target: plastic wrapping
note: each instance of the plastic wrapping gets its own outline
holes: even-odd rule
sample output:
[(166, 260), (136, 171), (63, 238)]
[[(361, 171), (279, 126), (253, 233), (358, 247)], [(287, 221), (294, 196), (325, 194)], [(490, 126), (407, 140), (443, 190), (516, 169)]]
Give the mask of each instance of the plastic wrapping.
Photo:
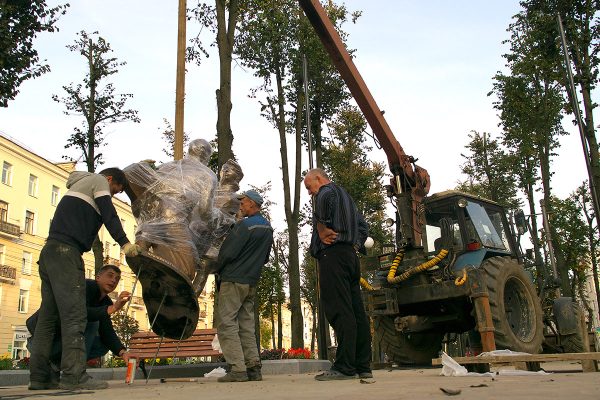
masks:
[[(137, 222), (136, 241), (146, 250), (170, 262), (192, 281), (197, 274), (203, 277), (208, 275), (206, 264), (200, 261), (210, 248), (214, 248), (215, 240), (225, 236), (232, 221), (230, 213), (225, 215), (219, 208), (215, 208), (215, 198), (229, 198), (228, 206), (233, 207), (231, 199), (240, 187), (236, 185), (218, 186), (217, 175), (206, 165), (212, 152), (211, 145), (204, 139), (195, 139), (190, 144), (186, 156), (181, 160), (164, 163), (156, 169), (147, 162), (141, 162), (130, 165), (124, 169), (129, 185), (126, 191), (132, 202), (132, 210)], [(235, 175), (238, 184), (242, 174), (238, 164), (234, 162)]]

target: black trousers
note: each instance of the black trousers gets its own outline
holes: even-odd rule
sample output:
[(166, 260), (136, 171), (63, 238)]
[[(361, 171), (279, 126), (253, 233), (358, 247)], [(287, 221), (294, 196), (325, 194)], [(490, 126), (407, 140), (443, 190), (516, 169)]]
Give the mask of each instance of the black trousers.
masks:
[(360, 272), (359, 260), (352, 246), (348, 244), (336, 244), (321, 251), (318, 255), (321, 304), (328, 320), (334, 330), (338, 344), (335, 362), (331, 368), (347, 375), (364, 372), (370, 372), (371, 350), (371, 339), (369, 322), (364, 309), (359, 286)]
[(78, 250), (71, 246), (52, 240), (48, 240), (41, 252), (39, 260), (39, 273), (41, 281), (42, 302), (32, 344), (30, 363), (30, 380), (37, 382), (48, 382), (51, 376), (50, 359), (57, 324), (60, 323), (62, 336), (62, 350), (61, 369), (63, 373), (62, 381), (74, 384), (78, 383), (85, 373), (86, 363), (86, 351), (84, 339), (84, 332), (87, 322), (86, 295), (86, 287), (83, 261)]

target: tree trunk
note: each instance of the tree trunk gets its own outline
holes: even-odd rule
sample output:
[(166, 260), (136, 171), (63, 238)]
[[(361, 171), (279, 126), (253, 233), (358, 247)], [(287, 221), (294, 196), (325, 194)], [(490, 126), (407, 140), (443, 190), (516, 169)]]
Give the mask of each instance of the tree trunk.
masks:
[[(280, 68), (276, 69), (275, 75), (277, 88), (277, 110), (271, 103), (271, 112), (277, 124), (280, 141), (280, 152), (284, 194), (284, 205), (289, 237), (289, 259), (288, 268), (290, 301), (292, 348), (303, 348), (303, 321), (300, 298), (300, 275), (298, 247), (299, 246), (298, 233), (301, 166), (301, 140), (300, 133), (296, 128), (296, 163), (294, 179), (294, 201), (292, 210), (291, 194), (287, 148), (285, 112), (284, 106), (285, 102), (282, 78), (283, 74)], [(303, 96), (298, 96), (299, 102)]]
[(547, 274), (541, 252), (541, 248), (536, 216), (536, 211), (533, 186), (529, 183), (526, 191), (529, 208), (529, 213), (531, 216), (531, 229), (530, 236), (534, 249), (534, 259), (536, 271), (538, 289), (540, 293), (543, 290), (544, 280)]
[(261, 348), (260, 341), (261, 341), (260, 322), (259, 307), (258, 303), (255, 298), (254, 305), (254, 316), (255, 332), (257, 348), (260, 355)]
[(316, 328), (317, 326), (317, 315), (314, 307), (315, 306), (311, 307), (312, 316), (312, 320), (311, 341), (311, 345), (310, 350), (311, 348), (311, 353), (314, 353), (315, 351)]
[(282, 312), (282, 302), (278, 300), (277, 317), (277, 349), (282, 349), (283, 333)]
[(271, 307), (270, 317), (271, 327), (272, 345), (274, 349), (276, 345), (275, 340), (275, 325), (273, 309), (272, 305), (271, 303), (270, 309)]
[(234, 158), (232, 147), (233, 137), (231, 128), (230, 117), (232, 108), (231, 97), (231, 66), (235, 29), (239, 14), (239, 0), (228, 0), (229, 21), (226, 27), (226, 20), (225, 11), (227, 7), (226, 0), (215, 0), (217, 19), (217, 43), (219, 55), (220, 69), (220, 83), (219, 88), (216, 92), (217, 110), (218, 114), (216, 127), (217, 131), (218, 163), (218, 171), (220, 171), (222, 165), (228, 160)]

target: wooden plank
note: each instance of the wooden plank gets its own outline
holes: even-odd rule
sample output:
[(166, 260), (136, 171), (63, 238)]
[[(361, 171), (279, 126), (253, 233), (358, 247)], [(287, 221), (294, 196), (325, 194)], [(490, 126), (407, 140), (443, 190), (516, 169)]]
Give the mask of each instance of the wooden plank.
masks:
[[(571, 353), (549, 354), (514, 355), (479, 356), (477, 357), (453, 357), (454, 360), (460, 364), (471, 364), (494, 363), (528, 362), (542, 362), (563, 361), (576, 360), (574, 361), (589, 360), (600, 360), (600, 352), (589, 352), (587, 353)], [(441, 365), (441, 358), (432, 359), (432, 365)]]
[[(174, 358), (195, 357), (206, 357), (219, 356), (222, 354), (221, 352), (212, 350), (213, 351), (196, 352), (198, 351), (185, 351), (177, 352)], [(172, 358), (174, 353), (175, 352), (159, 352), (158, 354), (155, 352), (141, 352), (137, 353), (131, 354), (131, 356), (139, 359), (144, 358)]]

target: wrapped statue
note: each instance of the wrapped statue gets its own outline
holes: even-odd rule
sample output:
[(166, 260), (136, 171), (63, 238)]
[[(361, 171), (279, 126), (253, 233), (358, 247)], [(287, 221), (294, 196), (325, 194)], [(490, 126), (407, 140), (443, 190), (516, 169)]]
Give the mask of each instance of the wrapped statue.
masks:
[[(142, 256), (128, 259), (128, 263), (136, 274), (142, 286), (142, 294), (154, 332), (176, 339), (189, 337), (195, 329), (198, 318), (197, 294), (203, 289), (210, 271), (210, 262), (227, 232), (235, 218), (230, 209), (242, 176), (240, 167), (233, 161), (223, 167), (219, 184), (215, 173), (207, 166), (212, 150), (209, 141), (197, 139), (190, 142), (187, 154), (183, 159), (162, 164), (156, 170), (148, 160), (133, 164), (123, 169), (130, 183), (126, 191), (132, 202), (132, 210), (137, 222), (136, 241), (144, 250)], [(215, 207), (215, 199), (220, 199), (219, 204), (227, 207)], [(233, 189), (232, 193), (227, 193), (226, 189)]]

